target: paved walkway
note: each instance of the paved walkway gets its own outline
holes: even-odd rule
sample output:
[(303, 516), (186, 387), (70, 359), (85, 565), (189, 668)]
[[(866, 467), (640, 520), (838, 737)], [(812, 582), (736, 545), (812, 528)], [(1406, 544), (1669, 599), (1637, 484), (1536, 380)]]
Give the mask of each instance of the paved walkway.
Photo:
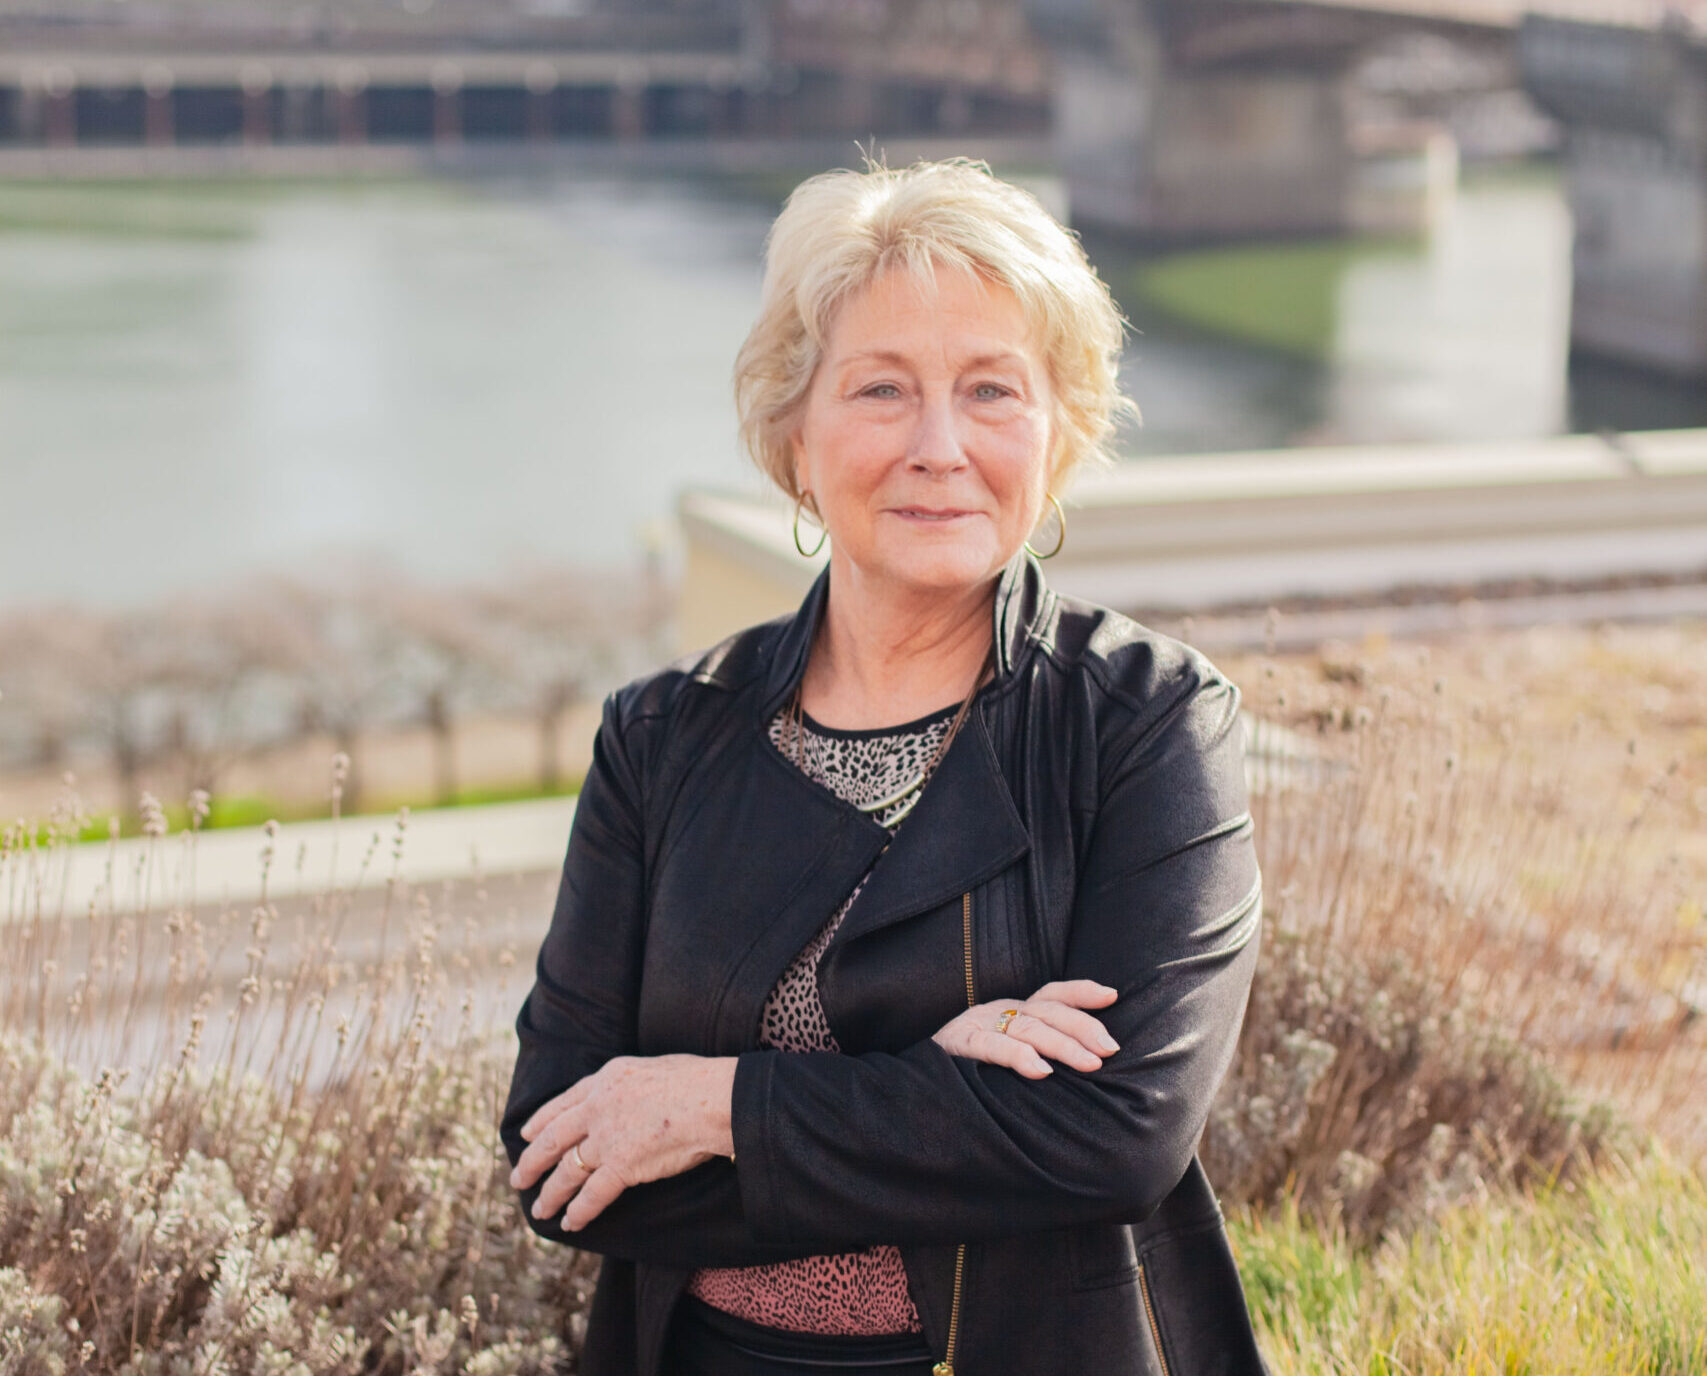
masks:
[[(273, 842), (265, 890), (272, 897), (331, 889), (381, 888), (394, 873), (411, 883), (557, 870), (562, 865), (576, 800), (569, 797), (410, 813), (400, 832), (395, 814), (280, 824)], [(228, 828), (198, 834), (178, 833), (160, 839), (130, 838), (113, 843), (90, 843), (10, 857), (0, 867), (0, 923), (31, 917), (38, 909), (45, 916), (85, 914), (93, 903), (102, 912), (160, 911), (183, 904), (253, 903), (261, 896), (265, 853), (269, 840), (263, 828)]]

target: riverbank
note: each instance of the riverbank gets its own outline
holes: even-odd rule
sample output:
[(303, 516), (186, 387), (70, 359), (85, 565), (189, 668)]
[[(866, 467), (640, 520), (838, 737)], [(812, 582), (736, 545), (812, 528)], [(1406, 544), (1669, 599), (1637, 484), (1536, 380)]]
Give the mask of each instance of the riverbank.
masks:
[[(1302, 736), (1326, 767), (1252, 799), (1265, 884), (1265, 948), (1239, 1050), (1210, 1119), (1203, 1158), (1222, 1195), (1253, 1309), (1277, 1376), (1532, 1370), (1574, 1376), (1625, 1370), (1691, 1376), (1701, 1365), (1707, 1041), (1707, 620), (1660, 626), (1555, 627), (1221, 655), (1253, 713)], [(429, 1353), (485, 1371), (545, 1374), (582, 1333), (592, 1260), (536, 1241), (519, 1223), (492, 1143), (514, 1045), (507, 1024), (525, 988), (557, 876), (418, 875), (407, 862), (415, 818), (368, 842), (384, 883), (312, 882), (253, 901), (160, 907), (157, 923), (49, 900), (1, 950), (0, 1184), (13, 1202), (0, 1242), (0, 1320), (81, 1376), (128, 1360), (140, 1332), (151, 1355), (221, 1350), (233, 1372), (260, 1370), (262, 1341), (316, 1372), (407, 1372)], [(233, 1329), (209, 1296), (238, 1286), (270, 1316), (264, 1333)], [(44, 1185), (35, 1164), (52, 1155), (81, 1183), (69, 1196)], [(265, 863), (287, 873), (296, 856), (286, 827)]]
[[(1352, 276), (1365, 269), (1396, 281), (1425, 270), (1434, 248), (1428, 235), (1365, 235), (1191, 248), (1142, 256), (1131, 265), (1123, 286), (1134, 300), (1182, 325), (1214, 337), (1234, 339), (1315, 364), (1329, 364), (1341, 342), (1342, 295), (1353, 289)], [(1558, 191), (1561, 175), (1554, 161), (1533, 160), (1485, 167), (1465, 174), (1461, 185), (1491, 196)], [(1457, 225), (1451, 214), (1437, 232), (1451, 240)]]

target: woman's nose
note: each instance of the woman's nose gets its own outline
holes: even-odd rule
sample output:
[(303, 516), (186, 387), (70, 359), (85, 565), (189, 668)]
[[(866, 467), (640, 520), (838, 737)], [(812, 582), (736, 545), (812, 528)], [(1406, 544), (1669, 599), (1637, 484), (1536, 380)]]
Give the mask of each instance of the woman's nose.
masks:
[(927, 394), (921, 400), (908, 453), (909, 464), (933, 473), (945, 473), (964, 465), (966, 461), (952, 397)]

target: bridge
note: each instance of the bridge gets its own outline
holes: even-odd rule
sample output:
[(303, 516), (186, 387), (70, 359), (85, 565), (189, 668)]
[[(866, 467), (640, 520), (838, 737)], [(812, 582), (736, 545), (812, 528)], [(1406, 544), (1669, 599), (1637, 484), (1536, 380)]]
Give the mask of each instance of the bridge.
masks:
[(254, 0), (166, 0), (145, 9), (90, 0), (0, 0), (0, 145), (54, 148), (131, 145), (503, 141), (929, 133), (973, 127), (992, 133), (1038, 133), (1048, 122), (1048, 71), (1032, 40), (1019, 0), (974, 0), (970, 7), (879, 1), (842, 6), (763, 0), (354, 0), (277, 7)]
[(1672, 373), (1707, 377), (1707, 3), (1638, 0), (1056, 0), (1034, 0), (1033, 13), (1056, 58), (1055, 139), (1074, 223), (1162, 242), (1423, 229), (1456, 179), (1455, 147), (1437, 128), (1399, 125), (1380, 143), (1356, 108), (1352, 70), (1388, 45), (1425, 37), (1471, 57), (1498, 87), (1523, 88), (1566, 130), (1567, 180), (1577, 227), (1572, 338), (1577, 349)]
[[(1041, 32), (1070, 65), (1086, 52), (1112, 58), (1119, 75), (1152, 78), (1155, 58), (1173, 75), (1262, 68), (1327, 73), (1395, 32), (1428, 32), (1469, 40), (1511, 33), (1535, 6), (1605, 20), (1658, 25), (1669, 8), (1659, 0), (1086, 0), (846, 0), (313, 0), (283, 8), (256, 0), (163, 0), (136, 7), (103, 0), (0, 0), (0, 145), (430, 141), (782, 134), (1036, 133), (1047, 125), (1052, 78)], [(1062, 82), (1063, 95), (1101, 95), (1106, 83)]]
[(1430, 199), (1450, 184), (1456, 170), (1450, 145), (1431, 147), (1428, 130), (1411, 131), (1411, 158), (1412, 204), (1384, 217), (1370, 208), (1360, 172), (1385, 150), (1359, 145), (1360, 124), (1349, 77), (1356, 65), (1396, 42), (1432, 38), (1481, 63), (1496, 86), (1519, 87), (1517, 44), (1526, 16), (1541, 12), (1651, 32), (1695, 18), (1707, 24), (1707, 3), (1673, 4), (1644, 0), (1033, 0), (1032, 13), (1055, 54), (1057, 73), (1056, 141), (1075, 222), (1161, 241), (1341, 233), (1368, 228), (1421, 229), (1429, 219)]
[(1573, 334), (1578, 346), (1648, 367), (1707, 376), (1707, 0), (814, 0), (308, 0), (285, 8), (258, 0), (155, 0), (145, 7), (94, 0), (0, 0), (0, 149), (62, 150), (82, 146), (435, 144), (800, 136), (1052, 135), (1074, 223), (1165, 242), (1424, 229), (1456, 181), (1457, 144), (1437, 126), (1362, 109), (1353, 75), (1402, 44), (1429, 41), (1460, 55), (1489, 91), (1527, 90), (1562, 127), (1578, 229)]

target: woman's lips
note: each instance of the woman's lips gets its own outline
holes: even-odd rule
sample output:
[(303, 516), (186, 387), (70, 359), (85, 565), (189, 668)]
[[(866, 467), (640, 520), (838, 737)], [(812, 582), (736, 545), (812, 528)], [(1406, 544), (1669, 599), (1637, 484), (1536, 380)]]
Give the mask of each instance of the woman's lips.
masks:
[(905, 519), (932, 522), (944, 522), (973, 515), (973, 511), (962, 509), (934, 509), (919, 507), (892, 508), (893, 513)]

